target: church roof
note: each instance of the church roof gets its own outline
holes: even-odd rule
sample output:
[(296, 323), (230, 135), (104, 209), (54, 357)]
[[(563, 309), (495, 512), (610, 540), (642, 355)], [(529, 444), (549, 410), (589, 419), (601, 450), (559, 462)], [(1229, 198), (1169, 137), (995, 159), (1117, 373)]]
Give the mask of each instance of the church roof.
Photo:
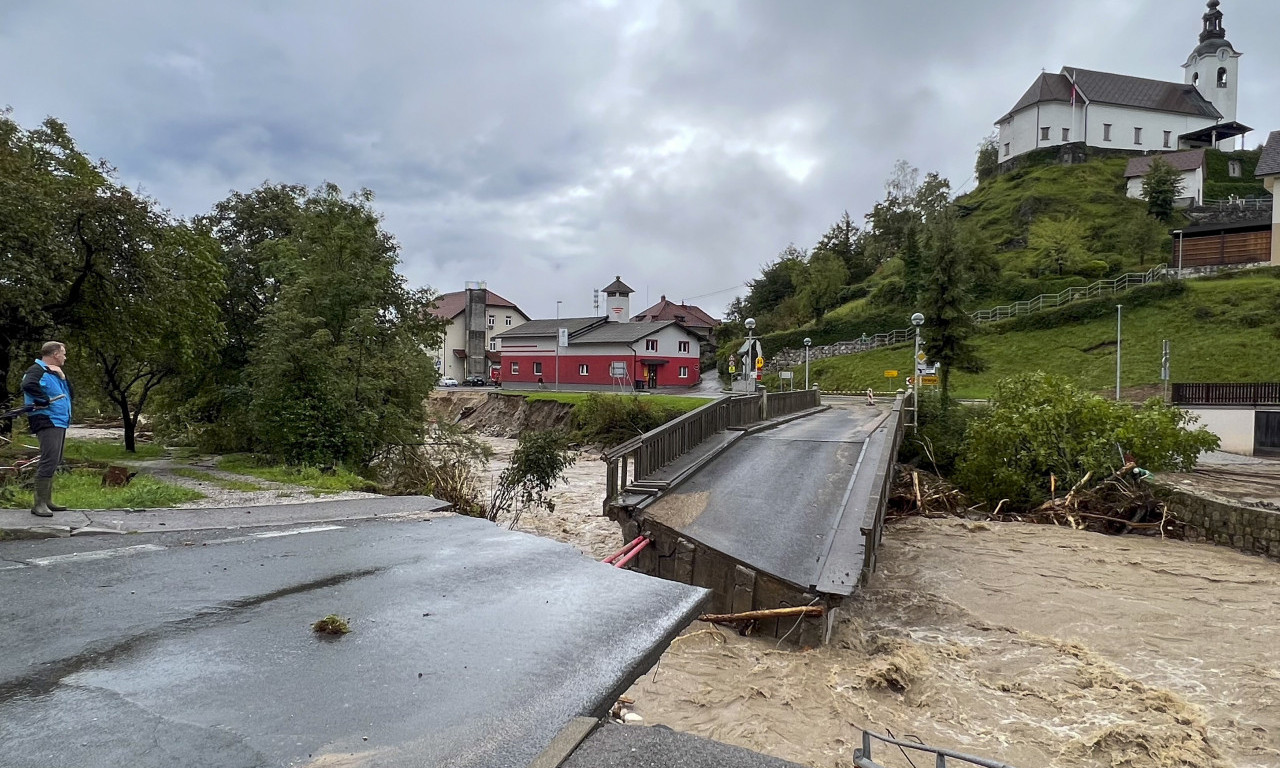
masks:
[(1061, 74), (1054, 75), (1042, 73), (1009, 113), (996, 122), (1003, 122), (1013, 114), (1027, 107), (1046, 102), (1071, 102), (1072, 77), (1080, 94), (1089, 102), (1195, 116), (1214, 120), (1221, 119), (1222, 115), (1193, 85), (1154, 80), (1110, 73), (1066, 67)]
[(1280, 175), (1280, 131), (1271, 131), (1255, 170), (1255, 176)]

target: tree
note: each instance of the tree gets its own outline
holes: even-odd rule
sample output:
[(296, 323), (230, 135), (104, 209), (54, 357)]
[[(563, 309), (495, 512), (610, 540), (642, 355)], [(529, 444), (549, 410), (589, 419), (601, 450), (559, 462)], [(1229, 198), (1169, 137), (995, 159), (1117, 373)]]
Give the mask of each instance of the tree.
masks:
[(797, 296), (815, 321), (820, 319), (826, 311), (837, 304), (840, 291), (847, 281), (848, 273), (844, 263), (837, 254), (829, 251), (819, 251), (814, 254), (799, 275), (799, 290)]
[(1062, 275), (1075, 270), (1088, 258), (1089, 253), (1085, 244), (1086, 230), (1083, 224), (1076, 218), (1040, 218), (1030, 226), (1028, 243), (1030, 250), (1034, 253), (1043, 272)]
[(839, 220), (829, 228), (812, 250), (811, 254), (830, 253), (839, 258), (847, 272), (846, 282), (851, 284), (863, 282), (874, 272), (876, 265), (867, 260), (865, 250), (862, 246), (859, 228), (853, 222), (846, 210)]
[(995, 177), (999, 166), (999, 153), (997, 141), (997, 134), (993, 132), (982, 140), (978, 148), (974, 171), (977, 182), (981, 184), (990, 179)]
[(949, 400), (949, 382), (953, 368), (977, 372), (983, 367), (969, 340), (975, 326), (965, 307), (972, 282), (976, 250), (980, 247), (974, 237), (962, 234), (954, 207), (936, 214), (925, 228), (925, 277), (921, 290), (921, 303), (924, 308), (926, 334), (924, 347), (928, 358), (941, 365), (941, 400), (943, 409), (947, 408)]
[(1146, 258), (1159, 248), (1161, 240), (1165, 234), (1165, 227), (1159, 220), (1149, 215), (1135, 215), (1124, 221), (1118, 233), (1118, 240), (1127, 255), (1137, 254), (1139, 264), (1145, 264)]
[(1147, 202), (1149, 214), (1166, 223), (1172, 221), (1175, 201), (1182, 195), (1184, 186), (1181, 174), (1162, 158), (1158, 157), (1153, 160), (1149, 170), (1142, 182), (1142, 193)]

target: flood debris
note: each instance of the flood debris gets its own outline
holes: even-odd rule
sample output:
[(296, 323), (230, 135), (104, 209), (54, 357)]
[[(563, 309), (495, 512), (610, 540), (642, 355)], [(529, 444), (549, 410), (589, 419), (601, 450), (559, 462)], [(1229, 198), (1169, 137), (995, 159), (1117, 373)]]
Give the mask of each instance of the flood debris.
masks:
[(341, 617), (335, 614), (330, 614), (312, 624), (312, 629), (315, 633), (324, 635), (335, 636), (347, 634), (351, 631), (349, 620)]

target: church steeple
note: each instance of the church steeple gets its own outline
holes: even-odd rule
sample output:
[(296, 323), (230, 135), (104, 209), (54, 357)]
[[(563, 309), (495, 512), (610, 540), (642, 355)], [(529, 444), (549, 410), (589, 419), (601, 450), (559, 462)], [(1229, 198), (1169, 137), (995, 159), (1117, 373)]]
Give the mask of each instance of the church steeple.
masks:
[(1203, 30), (1198, 39), (1202, 44), (1213, 39), (1225, 40), (1225, 30), (1223, 26), (1223, 13), (1219, 10), (1220, 0), (1208, 0), (1207, 4), (1208, 10), (1203, 16)]

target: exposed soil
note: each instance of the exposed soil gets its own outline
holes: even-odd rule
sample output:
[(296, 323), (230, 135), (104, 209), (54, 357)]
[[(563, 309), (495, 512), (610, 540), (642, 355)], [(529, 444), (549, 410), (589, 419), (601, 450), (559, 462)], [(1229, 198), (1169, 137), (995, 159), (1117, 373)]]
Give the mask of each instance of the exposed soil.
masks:
[(491, 390), (455, 390), (435, 390), (430, 397), (429, 408), (434, 417), (459, 425), (477, 434), (493, 437), (514, 438), (526, 430), (569, 429), (572, 425), (573, 405), (551, 401), (530, 401), (525, 397), (502, 394)]

